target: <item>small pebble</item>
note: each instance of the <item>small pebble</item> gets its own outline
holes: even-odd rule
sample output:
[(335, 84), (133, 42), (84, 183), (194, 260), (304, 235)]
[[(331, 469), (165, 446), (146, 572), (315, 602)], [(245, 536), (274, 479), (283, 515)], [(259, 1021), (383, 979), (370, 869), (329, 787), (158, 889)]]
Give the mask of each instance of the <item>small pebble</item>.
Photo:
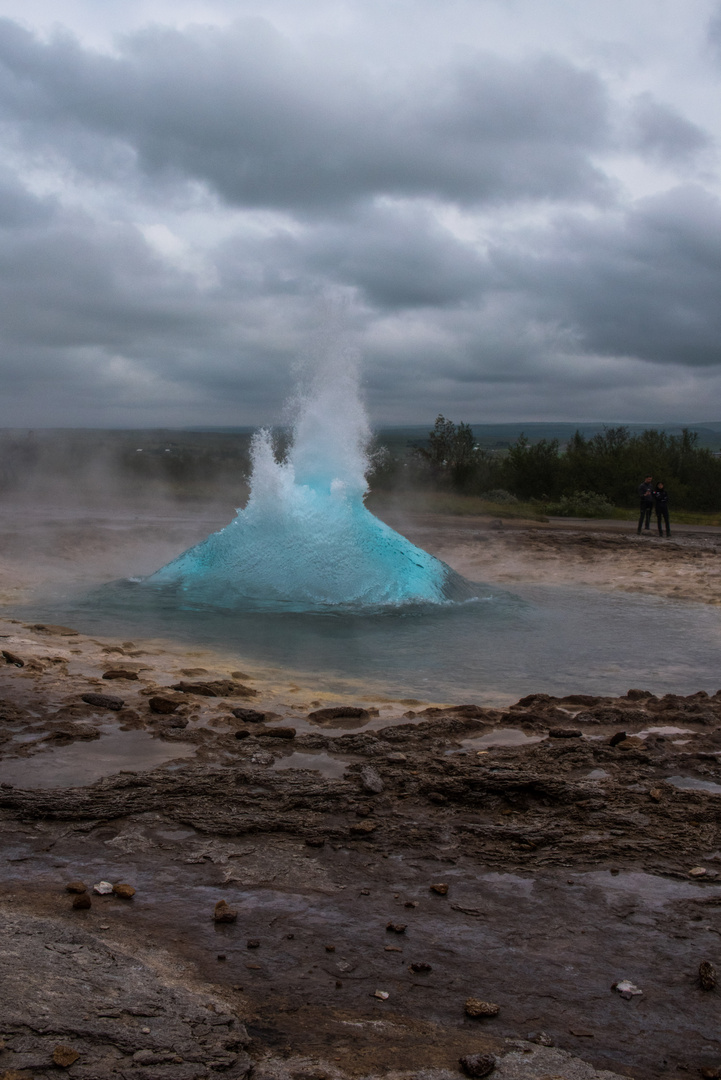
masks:
[(491, 1054), (479, 1054), (465, 1055), (459, 1059), (459, 1063), (463, 1072), (469, 1077), (474, 1078), (481, 1078), (486, 1076), (493, 1072), (496, 1066), (496, 1058)]
[(107, 881), (101, 881), (93, 886), (93, 892), (98, 895), (109, 895), (113, 893), (113, 884)]
[(329, 944), (325, 944), (325, 951), (331, 953), (335, 952), (337, 946)]
[(689, 876), (694, 878), (698, 878), (706, 876), (708, 870), (704, 867), (696, 866), (689, 870)]
[(409, 965), (409, 969), (414, 973), (426, 973), (431, 971), (432, 969), (431, 965), (426, 962), (414, 962)]
[(437, 883), (430, 886), (430, 890), (440, 895), (447, 895), (449, 886), (445, 883)]
[(247, 939), (247, 949), (254, 949), (259, 948), (261, 943), (259, 939)]
[(400, 934), (405, 932), (407, 927), (406, 924), (394, 923), (392, 921), (386, 924), (386, 929), (388, 932), (392, 932)]
[(87, 892), (82, 894), (73, 896), (72, 907), (75, 910), (83, 910), (91, 908), (92, 905), (90, 897)]
[(701, 987), (704, 991), (709, 991), (714, 989), (717, 983), (717, 974), (715, 968), (710, 962), (705, 960), (700, 963), (699, 968), (699, 979)]
[(64, 1068), (68, 1068), (78, 1060), (80, 1056), (79, 1053), (67, 1045), (59, 1044), (53, 1050), (52, 1058), (55, 1065)]
[(77, 881), (68, 883), (65, 887), (67, 892), (77, 894), (81, 894), (87, 892), (87, 886), (83, 882)]
[(117, 896), (126, 899), (130, 899), (135, 895), (136, 889), (128, 884), (122, 883), (118, 883), (113, 886), (112, 892)]
[(220, 900), (215, 905), (213, 918), (215, 922), (226, 923), (235, 922), (237, 918), (238, 912), (230, 907), (225, 900)]
[(497, 1004), (473, 998), (469, 998), (465, 1003), (465, 1011), (468, 1016), (473, 1017), (492, 1017), (498, 1015), (500, 1008)]
[(381, 1000), (387, 1000), (390, 996), (388, 992), (377, 989), (372, 996)]

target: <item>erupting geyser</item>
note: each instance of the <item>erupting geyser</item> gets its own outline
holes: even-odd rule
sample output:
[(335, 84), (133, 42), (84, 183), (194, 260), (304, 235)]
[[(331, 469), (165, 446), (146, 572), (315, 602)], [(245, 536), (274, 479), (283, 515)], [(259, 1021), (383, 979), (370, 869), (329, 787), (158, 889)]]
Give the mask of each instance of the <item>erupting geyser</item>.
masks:
[(153, 585), (176, 586), (190, 601), (221, 607), (244, 606), (248, 601), (293, 610), (328, 608), (373, 608), (419, 603), (441, 604), (477, 595), (469, 582), (372, 515), (364, 505), (370, 434), (367, 418), (360, 398), (356, 364), (349, 358), (334, 356), (317, 367), (309, 389), (300, 402), (291, 448), (285, 460), (276, 460), (269, 431), (261, 430), (253, 437), (251, 491), (248, 502), (229, 525), (173, 560), (145, 581)]

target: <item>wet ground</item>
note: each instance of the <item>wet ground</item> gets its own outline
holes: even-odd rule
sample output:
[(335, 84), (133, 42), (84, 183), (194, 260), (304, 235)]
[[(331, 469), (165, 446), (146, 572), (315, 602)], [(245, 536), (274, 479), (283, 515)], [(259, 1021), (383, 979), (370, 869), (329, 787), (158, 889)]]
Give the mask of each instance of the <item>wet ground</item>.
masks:
[[(1, 1076), (55, 1077), (52, 1053), (61, 1044), (77, 1054), (69, 1076), (180, 1080), (218, 1075), (318, 1080), (349, 1076), (456, 1077), (464, 1054), (492, 1053), (500, 1079), (599, 1076), (598, 1069), (642, 1079), (719, 1069), (718, 989), (702, 989), (699, 964), (721, 965), (721, 694), (653, 696), (643, 687), (620, 698), (532, 695), (504, 709), (367, 698), (354, 709), (257, 672), (228, 670), (219, 659), (149, 643), (87, 638), (70, 628), (0, 622), (0, 817), (2, 836), (0, 977), (3, 984)], [(133, 885), (133, 899), (91, 893), (100, 880)], [(496, 1004), (498, 1015), (472, 1019), (463, 1009), (469, 997)], [(91, 907), (75, 910), (68, 882), (85, 883)], [(238, 914), (234, 922), (213, 921), (220, 899)], [(82, 700), (89, 693), (116, 697), (112, 707)], [(623, 996), (614, 986), (625, 979), (634, 987)]]

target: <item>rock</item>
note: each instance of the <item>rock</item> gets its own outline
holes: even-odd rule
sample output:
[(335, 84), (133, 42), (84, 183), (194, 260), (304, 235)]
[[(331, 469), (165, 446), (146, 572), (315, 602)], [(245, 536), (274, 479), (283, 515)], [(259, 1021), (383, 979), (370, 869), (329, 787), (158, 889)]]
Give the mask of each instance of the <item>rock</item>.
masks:
[(447, 883), (435, 883), (430, 886), (430, 890), (438, 894), (443, 896), (447, 895), (449, 887)]
[(82, 694), (81, 700), (87, 704), (97, 707), (117, 711), (123, 710), (125, 700), (117, 696), (95, 693)]
[(125, 670), (126, 669), (110, 669), (103, 673), (102, 678), (105, 680), (119, 680), (138, 681), (138, 676), (137, 672)]
[(215, 905), (213, 918), (215, 922), (224, 923), (230, 923), (237, 921), (238, 912), (230, 907), (225, 900), (220, 900)]
[(369, 765), (364, 765), (361, 769), (359, 775), (362, 788), (368, 793), (375, 794), (379, 794), (383, 791), (384, 787), (383, 781), (376, 769)]
[(715, 1067), (702, 1068), (699, 1070), (700, 1076), (706, 1080), (721, 1080), (721, 1066)]
[(644, 740), (634, 736), (630, 736), (615, 744), (618, 749), (626, 751), (638, 749), (642, 749), (646, 746)]
[(627, 733), (624, 731), (619, 731), (610, 737), (609, 742), (609, 746), (616, 746), (627, 738)]
[(527, 1036), (528, 1041), (532, 1042), (538, 1045), (550, 1047), (554, 1046), (554, 1041), (550, 1035), (543, 1031), (532, 1033)]
[(87, 886), (82, 882), (78, 881), (74, 881), (69, 883), (65, 887), (67, 892), (77, 894), (81, 894), (87, 892)]
[(257, 691), (233, 680), (211, 680), (200, 682), (194, 682), (182, 681), (172, 686), (173, 689), (179, 692), (209, 697), (240, 696), (247, 697), (257, 696)]
[(481, 1078), (487, 1076), (495, 1070), (496, 1066), (496, 1059), (494, 1055), (490, 1054), (482, 1054), (478, 1053), (464, 1056), (459, 1059), (459, 1063), (463, 1072), (469, 1077), (474, 1078)]
[(475, 998), (469, 998), (465, 1003), (465, 1013), (471, 1017), (490, 1017), (498, 1015), (500, 1008), (497, 1004), (480, 1000)]
[(646, 690), (636, 689), (629, 689), (625, 697), (630, 700), (641, 700), (654, 698), (656, 696), (651, 692)]
[(384, 946), (384, 951), (402, 953), (403, 951), (402, 947), (391, 945)]
[(264, 728), (258, 729), (255, 733), (256, 737), (261, 738), (276, 738), (288, 740), (296, 738), (296, 729), (293, 727), (274, 727), (272, 728)]
[(699, 966), (699, 979), (701, 987), (704, 991), (710, 991), (714, 989), (717, 983), (717, 975), (714, 966), (708, 961), (702, 961)]
[(432, 966), (426, 962), (414, 962), (409, 965), (409, 970), (414, 973), (426, 973), (432, 971)]
[(29, 628), (39, 632), (57, 636), (78, 636), (78, 631), (61, 625), (49, 624), (32, 624)]
[(561, 739), (582, 737), (582, 732), (579, 730), (567, 728), (550, 728), (547, 735), (551, 738)]
[(693, 878), (698, 878), (705, 877), (708, 872), (706, 868), (700, 866), (696, 866), (688, 871), (688, 875)]
[(265, 722), (267, 713), (247, 708), (239, 707), (231, 708), (231, 712), (234, 717), (246, 723), (261, 723)]
[(130, 899), (135, 895), (136, 891), (135, 888), (128, 884), (122, 883), (118, 883), (113, 886), (112, 892), (117, 896), (126, 899)]
[(241, 671), (234, 671), (230, 673), (232, 678), (236, 680), (241, 680), (251, 678), (248, 674)]
[(373, 832), (377, 829), (377, 825), (375, 823), (368, 821), (361, 821), (351, 825), (349, 830), (352, 835), (358, 836), (367, 835)]
[(160, 714), (171, 714), (175, 712), (179, 706), (180, 702), (171, 698), (160, 695), (155, 695), (149, 698), (148, 703), (151, 711)]
[(59, 1044), (53, 1049), (52, 1059), (55, 1065), (65, 1068), (67, 1068), (74, 1064), (79, 1059), (80, 1054), (69, 1046)]
[(310, 847), (317, 848), (322, 848), (325, 844), (325, 839), (321, 837), (306, 837), (305, 840), (305, 844)]
[(418, 906), (417, 902), (415, 901), (407, 901), (403, 904), (405, 908), (414, 908)]
[(255, 949), (259, 948), (261, 943), (259, 939), (247, 939), (246, 945), (248, 949)]
[(13, 665), (21, 668), (25, 666), (25, 662), (21, 658), (9, 651), (3, 649), (1, 653), (7, 664)]
[(72, 902), (72, 908), (75, 910), (85, 910), (91, 908), (92, 905), (90, 896), (86, 892), (79, 895), (75, 895)]
[(251, 732), (246, 729), (238, 729), (234, 734), (235, 739), (244, 739), (250, 736)]
[(400, 752), (395, 752), (387, 755), (386, 760), (389, 763), (394, 764), (398, 763), (399, 764), (405, 763), (407, 760), (407, 756)]
[(643, 991), (638, 988), (629, 980), (620, 980), (612, 985), (612, 990), (616, 990), (620, 996), (629, 1001), (634, 996), (638, 996), (643, 994)]
[(389, 932), (393, 932), (399, 934), (405, 933), (407, 926), (406, 924), (394, 923), (392, 921), (386, 924), (386, 930)]
[(321, 721), (344, 718), (366, 718), (371, 715), (365, 708), (354, 706), (337, 706), (324, 708), (313, 711), (308, 714), (309, 718)]
[(387, 1000), (390, 996), (388, 992), (377, 989), (372, 996), (381, 1000)]
[(658, 803), (662, 801), (664, 794), (664, 790), (660, 788), (654, 788), (649, 791), (649, 796), (654, 802)]
[(102, 881), (93, 886), (93, 892), (98, 895), (109, 895), (113, 893), (113, 886), (110, 882)]
[(326, 944), (325, 947), (325, 951), (330, 953), (334, 953), (336, 949), (335, 945)]

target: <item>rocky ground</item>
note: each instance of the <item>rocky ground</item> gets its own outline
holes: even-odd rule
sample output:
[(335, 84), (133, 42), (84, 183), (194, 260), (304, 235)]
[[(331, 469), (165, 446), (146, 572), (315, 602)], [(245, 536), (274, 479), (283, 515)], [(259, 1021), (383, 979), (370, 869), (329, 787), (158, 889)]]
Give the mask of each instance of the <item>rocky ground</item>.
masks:
[(0, 1079), (58, 1076), (159, 1080), (252, 1075), (259, 1080), (340, 1080), (352, 1076), (437, 1080), (490, 1072), (501, 1080), (721, 1075), (716, 969), (721, 965), (721, 694), (656, 698), (643, 687), (617, 699), (533, 695), (508, 708), (364, 700), (361, 706), (289, 693), (254, 673), (228, 670), (222, 659), (149, 643), (89, 638), (68, 628), (0, 619), (0, 826), (3, 838), (0, 883)]

